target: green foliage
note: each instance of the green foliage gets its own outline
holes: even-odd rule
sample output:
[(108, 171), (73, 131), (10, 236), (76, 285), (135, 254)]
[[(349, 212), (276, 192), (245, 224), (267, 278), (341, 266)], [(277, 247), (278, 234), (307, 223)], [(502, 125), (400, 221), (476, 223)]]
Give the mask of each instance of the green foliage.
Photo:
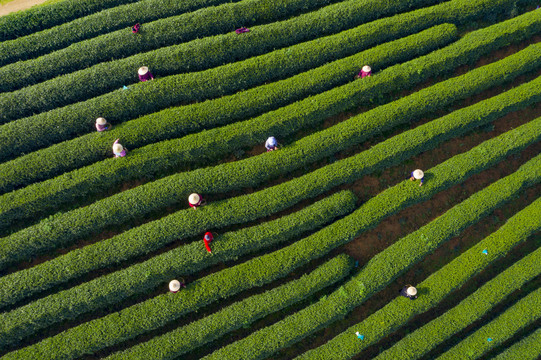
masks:
[(109, 8), (124, 4), (136, 2), (138, 0), (65, 0), (54, 4), (35, 7), (27, 10), (13, 13), (0, 17), (0, 41), (4, 41), (31, 34), (38, 31), (58, 25)]
[[(355, 307), (386, 286), (425, 256), (431, 253), (443, 242), (455, 236), (463, 229), (475, 223), (498, 207), (520, 194), (523, 189), (541, 181), (541, 154), (520, 168), (513, 174), (500, 180), (474, 195), (435, 220), (417, 231), (408, 235), (375, 256), (355, 275), (343, 286), (350, 295), (345, 299), (338, 290), (330, 294), (324, 301), (320, 301), (270, 326), (253, 333), (245, 338), (218, 350), (202, 359), (208, 360), (213, 359), (243, 360), (267, 358), (280, 349), (292, 345), (303, 338), (345, 316)], [(466, 153), (456, 156), (424, 173), (428, 180), (422, 188), (413, 190), (416, 186), (407, 181), (385, 191), (368, 201), (352, 214), (334, 224), (345, 229), (355, 229), (357, 223), (364, 222), (376, 212), (380, 213), (394, 207), (400, 197), (399, 191), (414, 193), (418, 196), (423, 196), (427, 186), (436, 187), (449, 183), (450, 178), (457, 177), (471, 172), (477, 161), (470, 158), (474, 154), (478, 156), (492, 156), (489, 150), (493, 145), (516, 141), (519, 134), (516, 129), (487, 141)], [(322, 346), (301, 355), (300, 359), (350, 359), (361, 349), (368, 344), (394, 329), (395, 320), (384, 318), (378, 315), (376, 324), (372, 323), (366, 328), (352, 328)], [(518, 221), (509, 226), (511, 234), (520, 234), (522, 240), (539, 230), (539, 218), (535, 221)], [(414, 304), (409, 300), (399, 298), (406, 317), (405, 321), (409, 320), (408, 311), (414, 312), (417, 302), (421, 300), (423, 287), (419, 286), (421, 294)], [(469, 267), (464, 264), (460, 264), (458, 273), (455, 266), (445, 277), (464, 282), (470, 277), (462, 278), (462, 273)], [(438, 288), (440, 281), (430, 289), (435, 293), (450, 292), (456, 287), (452, 280)], [(358, 281), (362, 281), (368, 287), (364, 296), (357, 295)], [(418, 241), (420, 234), (424, 234), (432, 239), (433, 245), (428, 245)], [(477, 264), (486, 265), (492, 257), (477, 253), (481, 260)], [(366, 335), (365, 340), (360, 341), (354, 336), (355, 330)], [(527, 272), (530, 278), (535, 275), (535, 271)], [(402, 316), (398, 310), (393, 315)]]
[[(512, 77), (510, 69), (519, 69), (523, 66), (532, 66), (529, 60), (532, 46), (515, 56), (473, 71), (466, 75), (441, 83), (393, 103), (353, 118), (337, 126), (315, 134), (275, 153), (264, 154), (249, 159), (171, 176), (113, 196), (86, 207), (63, 214), (55, 221), (53, 230), (44, 229), (41, 223), (0, 239), (1, 261), (2, 266), (69, 242), (76, 238), (111, 225), (123, 222), (177, 202), (194, 191), (205, 194), (224, 192), (255, 185), (296, 168), (361, 142), (373, 134), (405, 121), (413, 119), (424, 111), (434, 110), (459, 94), (464, 97), (468, 95), (466, 83), (479, 90), (506, 78), (500, 70)], [(325, 175), (326, 183), (319, 181), (321, 188), (298, 193), (299, 199), (304, 198), (313, 191), (320, 193), (338, 183), (346, 182), (422, 151), (432, 148), (442, 139), (456, 136), (473, 127), (487, 122), (511, 110), (519, 108), (538, 100), (539, 90), (535, 81), (509, 94), (476, 106), (471, 112), (465, 110), (444, 123), (460, 124), (454, 127), (437, 123), (429, 134), (439, 134), (425, 137), (426, 141), (406, 140), (405, 136), (396, 138), (389, 147), (386, 143), (363, 154), (364, 162), (350, 167), (359, 171), (344, 172), (341, 168), (346, 161), (334, 162), (332, 176)], [(138, 166), (136, 171), (151, 172), (148, 167)], [(145, 199), (148, 192), (153, 194), (152, 200)], [(117, 159), (111, 159), (110, 164), (119, 163)], [(438, 101), (426, 102), (427, 97)], [(88, 192), (88, 181), (83, 189)], [(63, 190), (62, 196), (67, 197), (67, 191)], [(17, 197), (13, 197), (9, 202), (16, 202)], [(35, 186), (28, 187), (36, 193)], [(418, 138), (426, 135), (415, 133)], [(61, 187), (57, 184), (53, 190)], [(138, 157), (132, 156), (134, 162)]]
[[(341, 337), (340, 341), (346, 341), (348, 332), (356, 328), (366, 334), (368, 342), (361, 344), (364, 348), (393, 332), (416, 315), (420, 314), (435, 306), (449, 294), (457, 289), (489, 265), (504, 256), (515, 246), (537, 232), (541, 229), (541, 199), (538, 200), (511, 218), (497, 231), (475, 245), (450, 263), (417, 286), (421, 294), (412, 306), (406, 306), (404, 299), (397, 299), (362, 322), (349, 328)], [(408, 335), (378, 356), (375, 360), (404, 358), (411, 359), (420, 358), (444, 341), (486, 315), (493, 307), (541, 272), (541, 249), (538, 249), (486, 284), (446, 313)], [(377, 335), (370, 329), (381, 320), (391, 324), (384, 329), (380, 329)], [(483, 249), (488, 249), (488, 255), (483, 255)], [(332, 342), (337, 346), (338, 340)], [(361, 350), (357, 346), (356, 351)]]
[[(260, 58), (252, 58), (237, 64), (224, 65), (224, 68), (216, 68), (202, 72), (185, 75), (181, 74), (131, 86), (129, 91), (119, 90), (85, 101), (19, 120), (6, 125), (4, 135), (0, 139), (2, 146), (0, 156), (4, 157), (13, 155), (20, 151), (25, 152), (86, 133), (92, 129), (93, 123), (98, 114), (117, 124), (133, 118), (185, 102), (220, 96), (284, 77), (290, 76), (296, 73), (335, 59), (336, 52), (330, 50), (335, 48), (338, 53), (347, 54), (355, 53), (355, 44), (365, 35), (361, 31), (354, 39), (348, 38), (347, 45), (337, 45), (332, 42), (327, 45), (325, 39), (297, 45), (294, 52), (283, 49), (264, 55)], [(465, 0), (455, 0), (450, 3), (465, 1), (471, 9), (463, 8), (464, 13), (482, 16), (486, 10), (482, 5)], [(442, 9), (442, 20), (456, 18), (457, 10), (449, 5), (449, 9)], [(9, 114), (19, 108), (12, 102), (8, 109), (1, 112), (2, 122), (6, 122)], [(20, 147), (21, 142), (14, 142), (11, 138), (24, 129), (25, 145)], [(19, 78), (31, 70), (27, 69), (16, 76), (9, 71), (9, 78)], [(435, 14), (426, 10), (426, 24)], [(132, 74), (134, 80), (136, 73), (134, 68)], [(6, 81), (0, 75), (0, 82)], [(460, 20), (468, 18), (466, 14)], [(514, 37), (508, 35), (508, 40)], [(498, 0), (503, 2), (512, 0)]]
[[(422, 187), (412, 186), (411, 182), (405, 181), (368, 201), (350, 216), (338, 221), (289, 248), (286, 252), (295, 259), (310, 259), (321, 256), (335, 248), (346, 243), (363, 231), (373, 227), (384, 218), (413, 204), (423, 201), (441, 191), (464, 180), (473, 174), (481, 171), (504, 158), (511, 153), (519, 151), (541, 137), (541, 118), (486, 142), (464, 154), (458, 155), (435, 168), (426, 172), (427, 183)], [(189, 210), (192, 225), (206, 221), (216, 224), (233, 212), (245, 214), (245, 222), (254, 212), (254, 208), (267, 206), (272, 207), (277, 203), (287, 206), (301, 197), (322, 192), (327, 188), (359, 176), (365, 160), (363, 156), (356, 156), (344, 161), (340, 161), (294, 180), (258, 192), (206, 206), (195, 212)], [(102, 296), (97, 299), (88, 297), (93, 291), (84, 291), (84, 284), (70, 292), (71, 296), (64, 296), (62, 292), (17, 309), (9, 313), (9, 317), (0, 317), (0, 326), (4, 326), (1, 334), (0, 341), (10, 342), (50, 324), (74, 316), (80, 312), (106, 305), (104, 301), (114, 301), (131, 286), (117, 292), (105, 300)], [(188, 212), (182, 211), (160, 220), (160, 226), (154, 226), (150, 223), (117, 236), (113, 242), (105, 240), (84, 249), (98, 249), (95, 254), (115, 254), (119, 261), (130, 255), (130, 247), (135, 243), (151, 243), (161, 238), (163, 230), (173, 228), (186, 231), (185, 227), (192, 228), (191, 224), (180, 226), (177, 217)], [(515, 177), (520, 179), (520, 185), (526, 186), (539, 180), (541, 176), (541, 155), (520, 168)], [(347, 294), (358, 294), (357, 280), (352, 291), (346, 291)], [(371, 292), (371, 282), (362, 280), (367, 287), (367, 294)], [(390, 267), (388, 271), (402, 271), (398, 263), (395, 267)], [(333, 312), (341, 308), (338, 304), (333, 304)], [(501, 197), (508, 193), (501, 191)], [(95, 296), (101, 288), (97, 287)], [(380, 268), (379, 273), (385, 274)], [(113, 288), (118, 289), (113, 282)]]
[[(40, 329), (67, 319), (73, 319), (81, 314), (108, 306), (136, 294), (153, 289), (159, 284), (177, 274), (186, 275), (227, 260), (283, 242), (330, 221), (353, 210), (355, 206), (355, 196), (346, 190), (296, 213), (268, 223), (216, 237), (212, 244), (213, 255), (209, 255), (200, 241), (166, 253), (144, 262), (90, 281), (65, 291), (54, 294), (0, 315), (0, 345), (10, 344)], [(127, 249), (132, 247), (135, 251), (148, 250), (164, 243), (164, 239), (175, 240), (173, 232), (175, 228), (182, 228), (192, 235), (214, 228), (211, 215), (217, 204), (206, 206), (195, 211), (191, 209), (179, 212), (185, 220), (170, 218), (169, 224), (154, 226), (152, 234), (148, 226), (130, 232), (132, 236), (116, 237), (114, 241), (104, 241), (69, 253), (61, 258), (45, 264), (34, 271), (30, 269), (11, 275), (4, 284), (18, 293), (19, 298), (27, 296), (24, 291), (34, 292), (28, 285), (35, 281), (37, 289), (46, 289), (51, 281), (62, 282), (91, 268), (97, 269), (106, 262), (121, 261), (121, 254), (111, 249), (101, 253), (105, 245)], [(281, 274), (287, 274), (285, 263), (294, 268), (300, 266), (317, 257), (308, 253), (304, 256), (290, 257), (286, 262), (277, 261), (273, 264), (282, 264)], [(268, 215), (277, 209), (270, 204), (258, 206), (252, 210), (252, 214)], [(233, 212), (234, 204), (222, 203), (221, 212)], [(234, 293), (255, 286), (248, 283), (242, 287), (235, 287)], [(253, 262), (257, 263), (258, 269), (266, 267), (259, 256)], [(14, 299), (9, 290), (2, 293), (2, 297)], [(198, 224), (193, 219), (198, 219), (205, 224)], [(221, 290), (221, 298), (225, 292), (233, 290)], [(269, 267), (263, 274), (272, 271)], [(250, 220), (246, 216), (241, 222)], [(24, 283), (13, 284), (13, 280)], [(40, 281), (40, 275), (46, 278)], [(62, 269), (61, 275), (57, 270)]]
[[(118, 84), (125, 78), (129, 84), (137, 81), (137, 69), (143, 64), (125, 61), (118, 63), (122, 66), (113, 66), (113, 73), (109, 76), (109, 68), (114, 60), (162, 48), (156, 55), (166, 56), (170, 68), (183, 68), (178, 64), (186, 61), (182, 53), (189, 47), (194, 48), (193, 43), (180, 47), (172, 45), (210, 36), (226, 33), (231, 34), (218, 37), (230, 42), (240, 37), (233, 31), (242, 24), (248, 26), (263, 22), (270, 22), (289, 17), (305, 10), (311, 10), (338, 0), (317, 0), (307, 3), (300, 0), (243, 0), (205, 8), (195, 11), (143, 24), (140, 34), (136, 36), (127, 28), (76, 43), (70, 46), (34, 59), (10, 64), (0, 68), (0, 79), (4, 84), (1, 90), (10, 91), (89, 67), (96, 64), (108, 61), (105, 72), (92, 71), (92, 81), (97, 83), (94, 88), (99, 85), (107, 91), (118, 86), (106, 86), (111, 82)], [(10, 109), (11, 113), (1, 115), (2, 123), (24, 115), (21, 111), (17, 113), (15, 109)], [(153, 68), (159, 69), (164, 66), (152, 63), (142, 63), (149, 66), (155, 75), (162, 75)], [(197, 58), (192, 60), (201, 61), (206, 55), (199, 52)], [(156, 57), (143, 55), (135, 59), (150, 59)], [(250, 39), (249, 33), (242, 35), (244, 42)], [(114, 81), (118, 73), (122, 74), (120, 81)], [(33, 93), (35, 101), (39, 101), (38, 93)], [(68, 76), (73, 82), (78, 79)], [(136, 67), (127, 67), (129, 63)], [(312, 32), (312, 37), (318, 34)], [(76, 89), (81, 89), (80, 83)]]
[[(477, 359), (487, 352), (503, 343), (517, 332), (535, 321), (541, 317), (541, 287), (528, 295), (509, 308), (494, 320), (484, 326), (436, 359), (439, 360)], [(541, 262), (541, 250), (537, 249), (535, 261), (526, 267), (520, 269), (521, 273), (530, 274), (539, 269)], [(508, 277), (506, 285), (514, 284), (516, 279)], [(496, 294), (499, 290), (495, 288), (491, 291)], [(488, 338), (494, 339), (491, 342), (487, 341)], [(464, 354), (469, 354), (465, 358)]]
[[(286, 79), (261, 86), (232, 95), (204, 102), (178, 107), (147, 115), (120, 125), (105, 133), (94, 132), (17, 158), (11, 161), (0, 164), (0, 190), (5, 191), (39, 180), (45, 179), (84, 165), (100, 160), (109, 155), (111, 145), (115, 139), (121, 137), (123, 143), (127, 148), (132, 149), (151, 143), (233, 122), (254, 115), (279, 108), (302, 98), (328, 90), (351, 81), (360, 64), (369, 62), (375, 70), (428, 53), (456, 39), (456, 27), (444, 24), (411, 36), (380, 45), (352, 56), (329, 63), (322, 66)], [(373, 41), (385, 41), (374, 33), (366, 36)], [(378, 30), (387, 37), (392, 30), (388, 28), (382, 28)], [(225, 152), (224, 145), (234, 146), (234, 144), (223, 143), (218, 145)], [(161, 164), (171, 167), (172, 163), (168, 161)], [(365, 98), (369, 97), (369, 91), (365, 91)], [(256, 118), (252, 122), (260, 121)]]
[[(333, 34), (378, 18), (378, 16), (391, 15), (414, 6), (420, 6), (433, 3), (438, 0), (402, 0), (394, 4), (374, 6), (377, 0), (369, 0), (355, 1), (350, 0), (331, 5), (285, 20), (253, 27), (251, 32), (240, 36), (232, 31), (242, 23), (232, 22), (226, 33), (215, 36), (203, 37), (191, 42), (169, 46), (152, 51), (146, 47), (142, 52), (124, 59), (99, 64), (89, 63), (90, 68), (71, 74), (59, 77), (52, 82), (48, 82), (36, 89), (53, 89), (58, 92), (54, 85), (61, 84), (74, 90), (76, 97), (65, 91), (66, 98), (62, 104), (67, 105), (70, 99), (83, 100), (84, 94), (97, 94), (136, 82), (135, 72), (141, 64), (148, 64), (155, 75), (161, 76), (201, 70), (273, 51), (279, 48), (310, 40), (320, 36)], [(8, 70), (14, 70), (21, 73), (20, 77), (1, 76), (0, 91), (11, 91), (80, 69), (76, 66), (70, 71), (64, 67), (60, 69), (52, 62), (48, 62), (46, 58), (17, 64), (0, 70), (9, 76)], [(336, 2), (336, 0), (319, 0), (304, 10), (309, 10), (320, 5)], [(31, 92), (33, 101), (25, 106), (30, 106), (40, 100), (36, 93)], [(402, 36), (415, 32), (414, 28), (409, 32), (404, 32)], [(35, 67), (38, 63), (48, 67), (44, 68)], [(81, 83), (89, 86), (86, 92)], [(41, 109), (47, 105), (40, 102)], [(178, 30), (186, 33), (190, 29)], [(297, 0), (291, 4), (300, 4)], [(95, 43), (101, 39), (92, 39)], [(103, 72), (110, 76), (104, 77)], [(344, 21), (346, 13), (348, 20)], [(123, 32), (117, 32), (117, 37)], [(185, 41), (191, 40), (185, 37)]]
[[(229, 332), (248, 325), (269, 314), (283, 309), (344, 278), (353, 267), (353, 260), (345, 255), (339, 255), (312, 272), (286, 284), (240, 301), (204, 318), (153, 339), (114, 357), (140, 358), (141, 351), (146, 358), (157, 359), (166, 355), (180, 354), (220, 337)], [(141, 333), (150, 331), (175, 320), (187, 311), (186, 297), (193, 297), (191, 293), (196, 285), (190, 285), (186, 289), (175, 295), (162, 295), (109, 315), (83, 324), (31, 346), (6, 355), (6, 359), (16, 359), (31, 358), (41, 354), (49, 354), (42, 359), (55, 358), (70, 359), (88, 353), (94, 352), (106, 346), (111, 346)], [(283, 271), (278, 271), (281, 263), (287, 261), (287, 252), (281, 251), (282, 257), (270, 254), (237, 266), (249, 270), (244, 273), (251, 280), (256, 272), (265, 273), (265, 284), (276, 278), (277, 271), (283, 276)], [(230, 269), (218, 273), (223, 286), (229, 287), (230, 276), (243, 274), (239, 270)], [(131, 319), (144, 319), (144, 322), (135, 322)], [(209, 303), (208, 294), (204, 302)], [(265, 271), (260, 271), (266, 264)]]
[(538, 359), (541, 354), (541, 328), (540, 328), (534, 332), (521, 340), (517, 342), (501, 353), (492, 359), (496, 360), (534, 360)]
[[(0, 42), (0, 66), (19, 61), (30, 59), (46, 53), (64, 48), (79, 41), (87, 39), (109, 32), (120, 29), (125, 32), (131, 33), (131, 26), (139, 22), (145, 25), (149, 22), (164, 17), (172, 16), (204, 7), (221, 4), (229, 0), (199, 0), (193, 1), (157, 0), (143, 0), (130, 4), (118, 6), (83, 17), (78, 18), (47, 30), (36, 32), (24, 37), (9, 41)], [(1, 85), (0, 91), (10, 91), (15, 89)]]
[[(190, 274), (216, 263), (233, 260), (242, 255), (283, 242), (308, 230), (314, 229), (333, 218), (343, 215), (351, 211), (355, 206), (355, 196), (349, 192), (344, 192), (334, 195), (292, 215), (288, 216), (250, 228), (218, 236), (212, 257), (208, 257), (205, 252), (201, 252), (203, 246), (199, 241), (168, 252), (130, 269), (131, 274), (144, 282), (136, 286), (133, 290), (151, 288), (156, 285), (156, 281), (163, 281), (172, 273)], [(58, 284), (77, 277), (94, 269), (99, 268), (94, 258), (84, 256), (85, 251), (73, 251), (28, 269), (13, 273), (0, 278), (0, 308), (8, 305)], [(197, 234), (206, 230), (197, 228), (189, 233)], [(111, 261), (117, 254), (102, 255)], [(264, 215), (272, 214), (273, 209), (262, 210)], [(147, 279), (142, 275), (147, 272), (152, 273), (152, 278)], [(194, 215), (191, 208), (186, 215)], [(116, 284), (121, 285), (122, 281), (117, 279)], [(139, 269), (140, 273), (136, 274), (134, 268)], [(57, 272), (59, 268), (66, 271)], [(141, 251), (146, 252), (143, 245)], [(132, 247), (139, 247), (135, 243)], [(207, 224), (210, 228), (212, 224)]]

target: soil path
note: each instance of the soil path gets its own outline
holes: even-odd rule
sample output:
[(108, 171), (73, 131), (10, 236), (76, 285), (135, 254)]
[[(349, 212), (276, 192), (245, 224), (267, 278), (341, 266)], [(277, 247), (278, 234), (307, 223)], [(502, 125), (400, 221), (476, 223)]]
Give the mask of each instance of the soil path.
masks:
[(3, 16), (8, 14), (14, 12), (27, 9), (35, 5), (43, 3), (47, 1), (48, 0), (15, 0), (7, 3), (3, 5), (0, 5), (0, 16)]

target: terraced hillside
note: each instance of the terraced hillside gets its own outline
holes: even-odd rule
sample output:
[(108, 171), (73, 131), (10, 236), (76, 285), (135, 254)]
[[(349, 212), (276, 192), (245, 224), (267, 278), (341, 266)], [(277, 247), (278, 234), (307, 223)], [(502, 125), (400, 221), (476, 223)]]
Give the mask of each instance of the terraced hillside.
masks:
[[(531, 0), (302, 0), (187, 0), (65, 0), (0, 18), (0, 359), (380, 359), (538, 359), (541, 355), (538, 343), (541, 320), (541, 12)], [(413, 301), (398, 295), (406, 283), (417, 287), (418, 297)], [(206, 202), (194, 211), (187, 201), (190, 194), (200, 193)], [(266, 151), (264, 143), (272, 135), (279, 140), (278, 150)], [(140, 82), (138, 68), (148, 66), (154, 78)], [(423, 183), (408, 181), (414, 169), (424, 169)], [(173, 278), (186, 282), (177, 293), (168, 290)], [(110, 124), (106, 131), (96, 131), (96, 119), (102, 117)], [(112, 148), (117, 138), (127, 152), (115, 157)], [(371, 76), (356, 77), (365, 64), (371, 66)], [(207, 231), (215, 236), (209, 245), (201, 239)], [(142, 24), (138, 34), (130, 29), (136, 23)]]

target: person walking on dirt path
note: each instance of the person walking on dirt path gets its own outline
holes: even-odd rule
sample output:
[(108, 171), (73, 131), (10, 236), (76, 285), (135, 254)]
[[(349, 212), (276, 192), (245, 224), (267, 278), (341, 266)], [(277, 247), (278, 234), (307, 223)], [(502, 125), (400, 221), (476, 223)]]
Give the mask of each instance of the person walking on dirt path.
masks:
[(116, 139), (113, 145), (113, 149), (114, 157), (116, 158), (121, 157), (125, 157), (127, 152), (127, 148), (126, 150), (119, 142), (119, 139)]
[(420, 180), (420, 182), (419, 186), (422, 186), (424, 182), (424, 173), (422, 170), (418, 169), (415, 169), (410, 175), (410, 181), (419, 180)]
[(136, 23), (132, 28), (132, 32), (133, 34), (137, 34), (139, 32), (140, 28), (140, 24), (138, 23)]
[(106, 130), (110, 129), (111, 125), (107, 123), (107, 122), (103, 117), (99, 117), (96, 119), (96, 123), (95, 125), (98, 132), (102, 132)]
[(210, 246), (210, 244), (213, 240), (213, 236), (211, 232), (206, 232), (204, 235), (203, 240), (205, 247), (208, 253), (212, 253)]
[(196, 193), (192, 193), (188, 198), (189, 205), (195, 210), (200, 206), (205, 205), (206, 202), (205, 201), (200, 195)]
[(138, 73), (139, 78), (141, 82), (144, 82), (149, 80), (153, 80), (154, 78), (152, 74), (147, 66), (143, 66), (139, 68)]
[(179, 291), (181, 287), (186, 288), (186, 286), (184, 281), (185, 280), (181, 278), (181, 281), (175, 279), (175, 280), (170, 281), (169, 286), (169, 288), (170, 292), (175, 293)]
[(268, 138), (265, 144), (265, 148), (267, 149), (267, 152), (275, 150), (279, 149), (278, 148), (278, 143), (275, 137), (273, 136), (272, 136)]
[(364, 65), (361, 70), (355, 77), (355, 79), (369, 77), (371, 76), (371, 67), (368, 65)]
[(400, 290), (399, 291), (400, 295), (409, 298), (410, 300), (414, 300), (417, 299), (417, 289), (414, 287), (410, 285), (406, 285)]

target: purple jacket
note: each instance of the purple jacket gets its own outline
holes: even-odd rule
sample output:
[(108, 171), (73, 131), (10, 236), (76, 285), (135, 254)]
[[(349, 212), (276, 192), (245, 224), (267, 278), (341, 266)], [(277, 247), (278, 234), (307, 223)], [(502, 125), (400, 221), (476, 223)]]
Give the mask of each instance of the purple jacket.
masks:
[(101, 132), (107, 130), (108, 128), (107, 124), (105, 125), (101, 125), (96, 123), (96, 128), (98, 132)]
[(153, 80), (154, 78), (150, 71), (149, 71), (144, 75), (139, 75), (139, 77), (140, 81), (144, 82), (152, 79)]
[(371, 76), (371, 71), (369, 72), (364, 72), (362, 69), (358, 74), (359, 77), (364, 78), (370, 76)]
[[(115, 157), (122, 157), (126, 156), (126, 150), (127, 149), (123, 148), (122, 152), (118, 153), (115, 153), (113, 149), (113, 151), (115, 155)], [(116, 140), (113, 145), (113, 146), (119, 142), (120, 141)]]

